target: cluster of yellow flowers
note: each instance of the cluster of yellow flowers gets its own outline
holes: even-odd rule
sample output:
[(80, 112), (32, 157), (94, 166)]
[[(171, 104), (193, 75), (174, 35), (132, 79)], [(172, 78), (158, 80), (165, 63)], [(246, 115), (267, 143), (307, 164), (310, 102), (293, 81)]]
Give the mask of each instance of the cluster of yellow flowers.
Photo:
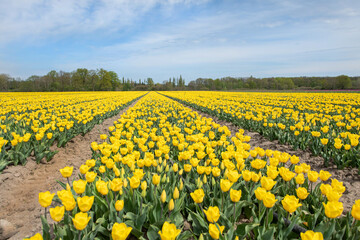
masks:
[(358, 166), (357, 157), (360, 153), (359, 137), (360, 123), (360, 95), (356, 93), (338, 93), (334, 94), (328, 93), (247, 93), (241, 92), (235, 93), (213, 92), (166, 92), (165, 95), (172, 97), (188, 104), (200, 110), (236, 123), (244, 128), (259, 132), (272, 140), (277, 139), (284, 143), (288, 143), (292, 145), (296, 148), (310, 148), (316, 155), (319, 154), (325, 158), (325, 165), (332, 159), (339, 167), (350, 166)]
[[(109, 135), (101, 135), (102, 143), (92, 142), (93, 159), (87, 160), (80, 168), (80, 180), (69, 181), (74, 172), (70, 166), (60, 169), (61, 173), (68, 181), (63, 190), (56, 193), (45, 192), (39, 194), (39, 203), (46, 208), (50, 207), (50, 215), (53, 220), (60, 223), (53, 226), (56, 239), (76, 239), (77, 237), (105, 239), (125, 239), (131, 234), (137, 238), (160, 239), (187, 239), (191, 237), (202, 239), (240, 239), (251, 235), (259, 239), (287, 238), (320, 239), (325, 235), (330, 239), (358, 237), (360, 210), (359, 200), (354, 205), (350, 215), (341, 218), (343, 207), (339, 199), (345, 190), (343, 184), (335, 179), (331, 179), (331, 173), (324, 171), (312, 171), (310, 166), (300, 162), (298, 157), (287, 153), (259, 148), (252, 149), (247, 142), (251, 139), (241, 130), (232, 137), (228, 128), (215, 123), (212, 119), (203, 117), (180, 104), (156, 93), (149, 93), (109, 128)], [(304, 230), (300, 233), (291, 232), (295, 223)], [(182, 230), (186, 221), (190, 223), (192, 231)], [(48, 229), (46, 216), (43, 220), (44, 229)], [(238, 223), (243, 219), (247, 219), (248, 223)], [(277, 215), (277, 221), (271, 216)]]
[(115, 114), (126, 104), (144, 94), (140, 92), (129, 92), (125, 93), (121, 92), (93, 93), (84, 92), (80, 93), (0, 93), (0, 98), (3, 104), (0, 107), (0, 154), (0, 172), (7, 164), (24, 164), (33, 150), (38, 162), (45, 156), (49, 161), (54, 154), (49, 148), (57, 139), (58, 147), (64, 146), (71, 138), (81, 133), (83, 134), (90, 130), (94, 125)]

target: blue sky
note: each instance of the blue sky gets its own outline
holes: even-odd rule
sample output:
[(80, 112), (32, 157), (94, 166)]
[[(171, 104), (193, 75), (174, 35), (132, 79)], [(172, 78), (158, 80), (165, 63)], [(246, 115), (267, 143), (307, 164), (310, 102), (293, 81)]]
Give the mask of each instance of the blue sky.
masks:
[(360, 0), (227, 0), (221, 1), (199, 0), (36, 0), (0, 1), (0, 72), (25, 79), (31, 75), (43, 75), (52, 70), (70, 71), (80, 68), (113, 70), (121, 77), (131, 78), (135, 80), (151, 77), (158, 83), (171, 77), (182, 75), (187, 82), (200, 77), (210, 77), (214, 78), (228, 76), (238, 77), (305, 76), (334, 76), (342, 74), (353, 76), (360, 76)]

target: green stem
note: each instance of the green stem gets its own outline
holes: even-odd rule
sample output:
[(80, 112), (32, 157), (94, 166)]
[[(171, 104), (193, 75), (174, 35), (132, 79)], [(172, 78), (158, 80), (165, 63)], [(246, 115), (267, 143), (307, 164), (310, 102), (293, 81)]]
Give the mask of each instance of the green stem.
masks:
[(45, 218), (47, 221), (47, 208), (45, 208)]
[(236, 213), (236, 203), (234, 203), (233, 210), (234, 223), (234, 227), (236, 223), (236, 215), (235, 217)]
[(222, 192), (222, 198), (221, 209), (222, 213), (224, 209), (223, 205), (224, 207), (224, 192)]
[(78, 240), (81, 240), (81, 231), (79, 231)]

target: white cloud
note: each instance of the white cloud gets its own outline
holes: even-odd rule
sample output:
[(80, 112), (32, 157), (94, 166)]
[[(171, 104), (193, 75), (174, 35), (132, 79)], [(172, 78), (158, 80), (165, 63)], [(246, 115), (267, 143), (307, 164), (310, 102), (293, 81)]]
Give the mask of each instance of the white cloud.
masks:
[(39, 0), (14, 0), (10, 1), (0, 1), (0, 43), (8, 43), (12, 41), (19, 40), (27, 41), (31, 40), (34, 42), (40, 39), (45, 39), (48, 37), (67, 37), (72, 34), (85, 34), (100, 30), (104, 32), (109, 32), (118, 30), (133, 23), (143, 14), (151, 10), (157, 5), (167, 7), (179, 4), (199, 4), (207, 1), (185, 0), (102, 0), (49, 0), (45, 1)]

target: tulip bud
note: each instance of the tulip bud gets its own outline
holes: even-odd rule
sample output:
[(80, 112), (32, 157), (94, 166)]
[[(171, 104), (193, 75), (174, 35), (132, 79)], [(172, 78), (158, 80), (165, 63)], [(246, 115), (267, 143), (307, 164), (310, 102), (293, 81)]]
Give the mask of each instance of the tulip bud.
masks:
[(123, 167), (121, 170), (121, 178), (123, 178), (125, 174), (125, 171)]
[(169, 211), (172, 211), (174, 208), (174, 201), (172, 198), (169, 203)]
[(183, 173), (183, 169), (182, 168), (179, 172), (180, 177)]
[(173, 199), (175, 199), (175, 200), (179, 198), (179, 191), (177, 187), (175, 187), (173, 194)]
[(204, 238), (202, 234), (201, 234), (198, 240), (204, 240)]
[(220, 169), (223, 170), (224, 170), (225, 167), (223, 162), (221, 162)]
[(168, 172), (169, 170), (169, 165), (166, 165), (165, 172)]
[(145, 198), (147, 193), (145, 188), (144, 190), (143, 188), (141, 195), (144, 199)]
[(206, 184), (207, 182), (207, 178), (205, 174), (203, 177), (203, 183)]
[(163, 190), (161, 195), (160, 198), (161, 202), (164, 203), (165, 203), (166, 199), (166, 194), (165, 190)]
[(180, 179), (180, 183), (179, 190), (182, 191), (183, 187), (183, 183), (182, 179)]
[(146, 190), (147, 186), (147, 182), (145, 181), (144, 180), (141, 184), (141, 188), (142, 190)]
[(165, 183), (166, 181), (166, 175), (164, 174), (161, 180), (161, 183)]
[(216, 183), (216, 182), (213, 176), (212, 179), (212, 185), (213, 187)]
[(160, 165), (161, 163), (162, 165), (162, 158), (160, 157), (158, 161)]
[(157, 168), (157, 172), (160, 173), (162, 172), (162, 169), (160, 165), (158, 165)]

